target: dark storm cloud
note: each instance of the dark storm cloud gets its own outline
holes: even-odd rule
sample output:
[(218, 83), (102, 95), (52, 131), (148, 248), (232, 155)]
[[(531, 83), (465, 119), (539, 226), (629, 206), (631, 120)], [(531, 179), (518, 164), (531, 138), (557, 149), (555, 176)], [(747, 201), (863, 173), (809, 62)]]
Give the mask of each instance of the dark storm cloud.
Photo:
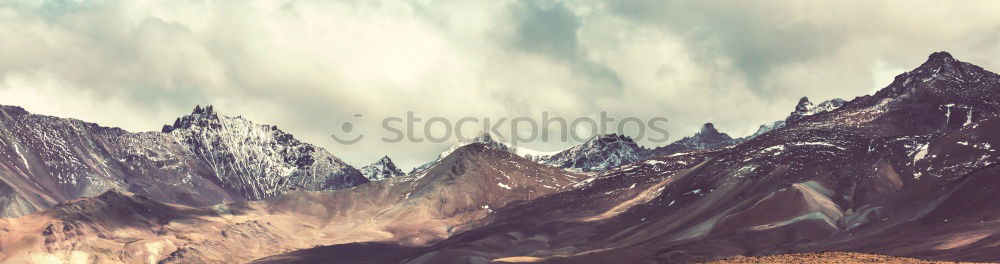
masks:
[(606, 66), (588, 59), (581, 48), (581, 44), (578, 38), (578, 32), (581, 27), (580, 18), (576, 15), (562, 2), (521, 0), (512, 3), (510, 12), (517, 29), (511, 41), (514, 47), (551, 58), (567, 65), (579, 76), (590, 81), (588, 87), (580, 87), (581, 92), (588, 92), (603, 96), (617, 96), (621, 94), (622, 82), (618, 74)]
[(639, 0), (635, 1), (612, 1), (610, 9), (625, 18), (635, 20), (641, 24), (650, 24), (678, 33), (692, 46), (699, 46), (697, 55), (701, 60), (730, 59), (740, 72), (752, 82), (752, 87), (758, 92), (764, 92), (759, 81), (776, 67), (790, 63), (806, 61), (828, 53), (837, 49), (841, 41), (839, 35), (843, 33), (824, 25), (783, 19), (784, 14), (778, 10), (758, 7), (755, 2), (723, 1), (684, 1)]
[(525, 1), (515, 2), (512, 6), (512, 14), (515, 18), (517, 33), (514, 37), (514, 44), (523, 49), (559, 59), (568, 61), (577, 60), (579, 55), (579, 45), (577, 37), (577, 31), (580, 27), (580, 23), (576, 16), (565, 7), (563, 3), (557, 2), (547, 4), (543, 1)]

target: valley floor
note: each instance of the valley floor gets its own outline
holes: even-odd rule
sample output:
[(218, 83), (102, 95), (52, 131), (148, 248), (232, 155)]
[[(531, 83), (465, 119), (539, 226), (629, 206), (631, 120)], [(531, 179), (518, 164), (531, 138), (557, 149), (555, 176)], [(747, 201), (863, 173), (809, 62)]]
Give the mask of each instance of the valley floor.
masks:
[(812, 263), (841, 264), (868, 263), (930, 264), (933, 263), (970, 263), (972, 262), (960, 262), (932, 261), (909, 258), (870, 254), (850, 252), (824, 252), (820, 253), (803, 253), (753, 257), (736, 257), (710, 262), (708, 264), (761, 264), (765, 263), (770, 264), (789, 264)]

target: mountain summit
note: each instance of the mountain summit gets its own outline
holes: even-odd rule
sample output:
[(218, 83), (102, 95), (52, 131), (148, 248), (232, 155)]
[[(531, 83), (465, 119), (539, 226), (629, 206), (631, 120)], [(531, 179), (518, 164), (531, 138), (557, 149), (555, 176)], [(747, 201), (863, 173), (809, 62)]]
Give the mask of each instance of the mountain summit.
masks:
[(822, 102), (816, 105), (810, 102), (809, 98), (804, 96), (805, 97), (800, 98), (793, 111), (783, 120), (778, 120), (768, 124), (762, 124), (754, 134), (738, 139), (741, 141), (745, 141), (776, 129), (782, 128), (789, 124), (797, 122), (805, 117), (835, 110), (847, 103), (845, 99), (836, 98)]
[(720, 139), (725, 140), (722, 138), (728, 137), (728, 135), (719, 132), (715, 127), (713, 123), (705, 123), (702, 127), (699, 132), (695, 134), (696, 139), (697, 138), (705, 139), (707, 141), (716, 141)]
[(0, 153), (16, 154), (0, 158), (1, 167), (15, 168), (12, 173), (0, 173), (0, 216), (16, 216), (47, 208), (63, 201), (80, 197), (95, 196), (112, 189), (118, 189), (149, 197), (155, 201), (200, 206), (268, 198), (294, 190), (331, 190), (351, 187), (368, 182), (357, 170), (321, 148), (300, 141), (271, 125), (256, 124), (241, 117), (230, 117), (218, 114), (212, 106), (197, 106), (191, 114), (178, 118), (159, 132), (131, 133), (121, 129), (104, 127), (78, 120), (31, 114), (18, 107), (0, 107)]
[(872, 95), (860, 97), (846, 104), (835, 113), (810, 118), (809, 127), (844, 128), (860, 128), (865, 131), (882, 135), (921, 134), (940, 132), (959, 128), (984, 119), (1000, 111), (1000, 76), (975, 65), (956, 59), (946, 52), (937, 52), (930, 55), (926, 61), (913, 70), (897, 75), (891, 84)]
[(298, 140), (275, 126), (256, 124), (239, 116), (233, 117), (219, 115), (211, 105), (204, 107), (196, 106), (192, 114), (178, 118), (173, 125), (164, 127), (163, 131), (173, 137), (191, 152), (209, 164), (211, 169), (225, 188), (242, 193), (248, 199), (255, 200), (271, 197), (291, 189), (314, 190), (324, 190), (345, 188), (368, 182), (359, 172), (342, 161), (318, 147)]
[(649, 156), (665, 155), (696, 150), (712, 149), (731, 145), (739, 143), (740, 139), (735, 139), (725, 133), (719, 132), (715, 127), (713, 123), (705, 123), (698, 132), (691, 136), (685, 137), (671, 144), (653, 149)]
[(483, 144), (501, 151), (514, 152), (513, 148), (503, 143), (496, 141), (490, 133), (484, 132), (476, 137), (460, 141), (441, 153), (433, 160), (417, 167), (412, 170), (409, 174), (415, 174), (424, 171), (442, 159), (446, 157), (456, 150), (465, 146), (480, 143), (478, 144)]
[(612, 134), (606, 134), (593, 137), (585, 143), (578, 145), (550, 156), (540, 158), (540, 162), (544, 164), (560, 168), (578, 170), (586, 172), (595, 171), (602, 171), (622, 165), (644, 159), (646, 156), (646, 149), (635, 143), (632, 138), (624, 135)]
[(802, 97), (799, 101), (795, 108), (795, 111), (791, 112), (784, 122), (787, 125), (796, 122), (805, 117), (833, 110), (843, 106), (847, 101), (839, 98), (832, 99), (815, 105), (811, 103), (807, 97)]
[(387, 155), (377, 161), (360, 169), (361, 173), (369, 180), (374, 181), (405, 175), (392, 161)]
[(219, 120), (219, 116), (215, 111), (213, 106), (209, 105), (203, 108), (199, 105), (193, 109), (191, 114), (177, 118), (172, 125), (164, 125), (160, 132), (168, 133), (178, 129), (187, 129), (196, 126), (215, 128), (220, 128)]

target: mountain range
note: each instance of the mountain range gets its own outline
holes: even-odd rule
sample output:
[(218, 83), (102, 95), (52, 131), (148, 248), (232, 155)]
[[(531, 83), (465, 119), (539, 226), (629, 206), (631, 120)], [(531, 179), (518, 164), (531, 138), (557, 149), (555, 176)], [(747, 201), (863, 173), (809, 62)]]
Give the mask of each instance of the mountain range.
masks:
[(0, 218), (0, 262), (317, 263), (693, 263), (735, 256), (757, 256), (792, 253), (845, 251), (947, 261), (1000, 262), (1000, 207), (993, 194), (1000, 191), (1000, 133), (1000, 76), (939, 51), (874, 94), (813, 104), (804, 97), (786, 118), (762, 126), (757, 134), (735, 139), (706, 123), (698, 133), (662, 147), (644, 148), (625, 135), (599, 135), (581, 144), (551, 155), (525, 157), (486, 134), (449, 149), (430, 162), (404, 174), (386, 157), (358, 171), (320, 148), (301, 142), (273, 126), (254, 124), (242, 118), (221, 116), (211, 107), (199, 108), (158, 132), (133, 133), (77, 120), (35, 115), (13, 106), (0, 107), (0, 200), (5, 218)]
[(51, 207), (58, 203), (76, 198), (96, 196), (110, 190), (122, 190), (150, 197), (156, 201), (195, 206), (202, 206), (268, 198), (296, 190), (331, 190), (356, 186), (369, 182), (360, 172), (321, 148), (298, 140), (274, 126), (256, 124), (240, 117), (220, 116), (211, 106), (195, 108), (191, 114), (179, 118), (171, 125), (164, 126), (162, 132), (145, 132), (133, 133), (117, 128), (104, 127), (78, 120), (32, 114), (17, 106), (0, 106), (0, 191), (0, 214), (6, 217), (22, 215)]
[(741, 138), (734, 138), (717, 130), (713, 123), (705, 123), (698, 132), (693, 135), (682, 138), (670, 144), (650, 149), (645, 148), (635, 143), (629, 136), (614, 134), (598, 135), (584, 143), (550, 155), (535, 156), (531, 158), (544, 164), (561, 168), (587, 172), (598, 172), (661, 155), (671, 155), (686, 152), (719, 148), (734, 145), (748, 140), (759, 135), (795, 122), (802, 118), (821, 113), (834, 110), (842, 106), (846, 101), (838, 98), (826, 101), (816, 105), (812, 104), (807, 97), (802, 97), (794, 109), (786, 119), (763, 125), (754, 134)]

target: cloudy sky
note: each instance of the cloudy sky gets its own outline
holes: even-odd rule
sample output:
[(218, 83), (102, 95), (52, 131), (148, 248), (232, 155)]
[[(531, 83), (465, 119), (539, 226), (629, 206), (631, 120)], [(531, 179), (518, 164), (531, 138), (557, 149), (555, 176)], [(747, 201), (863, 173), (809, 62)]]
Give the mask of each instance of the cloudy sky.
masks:
[[(76, 118), (135, 131), (156, 130), (199, 105), (212, 104), (225, 115), (239, 115), (261, 123), (275, 124), (299, 138), (324, 147), (345, 160), (359, 166), (388, 154), (406, 169), (431, 159), (452, 143), (382, 143), (381, 119), (411, 112), (423, 117), (538, 117), (542, 111), (569, 118), (596, 115), (603, 110), (616, 117), (669, 117), (668, 129), (674, 139), (693, 133), (705, 121), (734, 136), (750, 135), (760, 124), (783, 118), (801, 95), (817, 101), (837, 97), (850, 98), (870, 93), (888, 84), (893, 76), (918, 66), (931, 52), (946, 50), (957, 58), (996, 71), (1000, 68), (1000, 1), (654, 1), (526, 0), (453, 1), (405, 0), (369, 1), (320, 1), (298, 0), (244, 1), (171, 0), (167, 1), (0, 0), (0, 104), (18, 105), (36, 113)], [(349, 121), (368, 137), (353, 145), (338, 144), (328, 137)], [(536, 142), (527, 146), (544, 152), (568, 147), (573, 142)]]

